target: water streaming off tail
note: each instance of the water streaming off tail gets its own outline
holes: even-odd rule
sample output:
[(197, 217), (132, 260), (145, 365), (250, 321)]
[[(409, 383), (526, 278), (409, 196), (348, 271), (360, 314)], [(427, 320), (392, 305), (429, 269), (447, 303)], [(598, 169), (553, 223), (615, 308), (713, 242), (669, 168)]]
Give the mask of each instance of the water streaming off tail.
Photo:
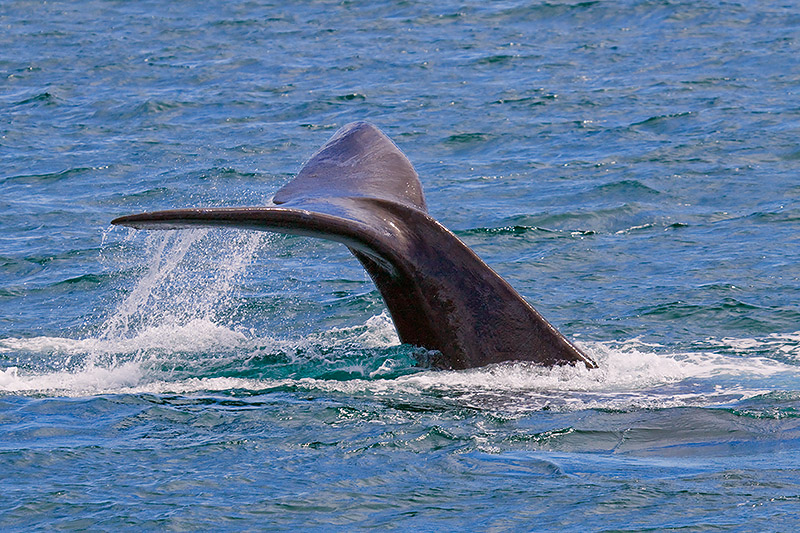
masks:
[(266, 240), (265, 234), (255, 232), (193, 230), (185, 231), (153, 232), (145, 238), (142, 263), (146, 265), (144, 274), (136, 282), (128, 296), (117, 305), (101, 327), (98, 338), (109, 350), (130, 352), (152, 349), (177, 350), (201, 350), (205, 347), (234, 342), (242, 336), (224, 322), (223, 316), (236, 304), (234, 298), (237, 284), (258, 249)]
[(73, 395), (155, 386), (172, 390), (183, 380), (230, 378), (252, 379), (322, 377), (344, 380), (354, 376), (387, 376), (413, 368), (412, 349), (400, 346), (391, 320), (383, 313), (355, 326), (327, 328), (296, 339), (274, 338), (269, 331), (253, 331), (242, 324), (241, 316), (259, 311), (247, 308), (247, 297), (242, 297), (240, 289), (248, 284), (247, 270), (259, 250), (275, 237), (270, 234), (232, 230), (184, 230), (146, 233), (132, 231), (123, 239), (120, 255), (106, 259), (115, 269), (130, 272), (119, 284), (127, 292), (108, 310), (100, 325), (84, 338), (53, 336), (0, 339), (0, 353), (15, 354), (16, 364), (0, 372), (0, 387), (18, 391), (58, 391)]
[(141, 273), (130, 280), (132, 287), (127, 296), (111, 307), (106, 318), (95, 332), (84, 338), (55, 337), (51, 336), (0, 339), (0, 353), (13, 354), (17, 363), (0, 372), (0, 386), (9, 390), (57, 390), (81, 393), (136, 385), (151, 379), (165, 379), (177, 368), (210, 352), (234, 350), (247, 340), (245, 335), (225, 318), (237, 305), (237, 289), (249, 264), (268, 236), (255, 232), (193, 230), (148, 233), (131, 232), (124, 243), (140, 252), (125, 260), (141, 266)]

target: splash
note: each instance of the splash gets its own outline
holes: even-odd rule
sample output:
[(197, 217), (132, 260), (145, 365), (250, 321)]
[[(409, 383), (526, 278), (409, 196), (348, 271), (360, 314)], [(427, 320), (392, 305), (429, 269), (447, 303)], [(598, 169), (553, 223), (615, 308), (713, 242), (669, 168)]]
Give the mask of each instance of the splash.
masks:
[(734, 357), (718, 352), (682, 351), (663, 353), (665, 349), (633, 339), (622, 343), (616, 342), (585, 343), (580, 346), (597, 361), (599, 368), (591, 371), (579, 366), (545, 368), (523, 363), (493, 366), (460, 372), (445, 372), (440, 375), (420, 374), (402, 378), (406, 383), (475, 408), (497, 410), (511, 415), (536, 410), (576, 410), (591, 409), (620, 410), (699, 406), (706, 407), (719, 407), (773, 391), (776, 387), (796, 385), (797, 367), (768, 357)]
[[(411, 402), (436, 402), (455, 407), (495, 411), (511, 417), (539, 410), (569, 411), (590, 409), (621, 410), (679, 407), (721, 407), (778, 390), (798, 390), (797, 365), (763, 357), (745, 357), (715, 352), (692, 351), (664, 352), (664, 348), (637, 341), (585, 343), (581, 346), (597, 360), (601, 368), (592, 371), (579, 367), (542, 368), (528, 363), (502, 364), (463, 371), (410, 370), (409, 359), (392, 355), (393, 327), (387, 315), (380, 315), (357, 327), (335, 329), (296, 340), (280, 341), (263, 337), (230, 339), (240, 353), (218, 356), (193, 352), (168, 354), (184, 365), (198, 364), (183, 376), (153, 372), (143, 361), (29, 376), (12, 367), (0, 372), (0, 390), (81, 396), (89, 394), (212, 394), (239, 390), (264, 393), (274, 390), (301, 390), (317, 393), (372, 398), (402, 398)], [(232, 368), (275, 352), (282, 354), (303, 353), (291, 361), (294, 370), (291, 376), (280, 375), (287, 361), (270, 362), (257, 377), (213, 375), (212, 367)], [(82, 341), (43, 338), (23, 340), (0, 340), (0, 353), (11, 348), (43, 349), (56, 347), (77, 352), (86, 348)], [(369, 358), (368, 344), (378, 350), (373, 370), (361, 370), (346, 378), (325, 376), (319, 369), (327, 365), (341, 374), (354, 364), (354, 353)], [(776, 351), (797, 345), (797, 335), (788, 335)], [(756, 349), (775, 341), (772, 335), (757, 343)], [(398, 374), (396, 364), (404, 368)]]
[[(27, 354), (34, 359), (60, 361), (55, 367), (30, 371), (14, 366), (0, 370), (0, 391), (73, 396), (104, 394), (210, 391), (233, 389), (260, 390), (285, 383), (302, 382), (308, 375), (327, 376), (320, 381), (348, 379), (352, 376), (368, 376), (375, 379), (410, 371), (415, 372), (411, 347), (400, 347), (391, 319), (385, 313), (370, 318), (362, 325), (343, 328), (334, 328), (298, 339), (280, 339), (239, 331), (197, 318), (181, 326), (157, 325), (136, 332), (132, 337), (75, 339), (56, 337), (13, 338), (0, 339), (0, 354)], [(255, 374), (257, 378), (228, 377), (224, 374)], [(295, 376), (286, 380), (275, 377), (284, 374)], [(72, 358), (84, 362), (70, 365)], [(193, 377), (222, 374), (216, 377)], [(88, 353), (91, 361), (83, 360)]]
[[(234, 297), (238, 280), (267, 238), (264, 234), (252, 232), (194, 230), (159, 232), (146, 235), (138, 261), (147, 265), (129, 293), (108, 315), (96, 335), (82, 339), (46, 337), (0, 339), (0, 353), (26, 354), (31, 364), (22, 370), (17, 365), (0, 371), (0, 390), (58, 390), (79, 393), (118, 388), (140, 383), (149, 370), (164, 362), (163, 354), (192, 354), (232, 349), (247, 343), (247, 336), (235, 327), (224, 323), (220, 314), (236, 306)], [(140, 234), (130, 231), (125, 244), (134, 245)]]
[[(512, 413), (546, 409), (621, 409), (684, 406), (718, 406), (775, 390), (800, 388), (796, 378), (800, 352), (800, 332), (749, 339), (712, 339), (697, 343), (690, 349), (671, 350), (632, 339), (626, 341), (585, 343), (581, 345), (601, 366), (592, 372), (580, 367), (545, 368), (525, 363), (496, 365), (464, 371), (437, 372), (414, 368), (412, 347), (401, 347), (390, 318), (384, 313), (353, 327), (328, 329), (299, 339), (283, 340), (246, 330), (225, 321), (237, 304), (236, 292), (244, 271), (267, 240), (266, 234), (232, 231), (153, 232), (143, 242), (144, 265), (130, 292), (112, 309), (97, 335), (83, 339), (45, 337), (0, 339), (0, 355), (6, 358), (6, 367), (0, 370), (0, 391), (75, 396), (112, 393), (204, 393), (235, 390), (261, 391), (286, 388), (352, 396), (400, 395), (419, 400), (434, 398), (457, 405)], [(22, 354), (39, 363), (28, 365), (13, 361)]]
[[(130, 340), (130, 348), (139, 349), (140, 342), (152, 349), (154, 341), (161, 340), (164, 349), (176, 349), (175, 342), (181, 347), (186, 343), (186, 332), (196, 331), (201, 334), (199, 340), (207, 339), (207, 332), (221, 332), (219, 310), (234, 305), (232, 299), (236, 279), (243, 273), (266, 237), (263, 233), (230, 231), (193, 230), (176, 232), (155, 232), (146, 236), (145, 247), (147, 269), (128, 296), (113, 311), (101, 328), (100, 338), (113, 346)], [(217, 245), (224, 240), (224, 246)]]

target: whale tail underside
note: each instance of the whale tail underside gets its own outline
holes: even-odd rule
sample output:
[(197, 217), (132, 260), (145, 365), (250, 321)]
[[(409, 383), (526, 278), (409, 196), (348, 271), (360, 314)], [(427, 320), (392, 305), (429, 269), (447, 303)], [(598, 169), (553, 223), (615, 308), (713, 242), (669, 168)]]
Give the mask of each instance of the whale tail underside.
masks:
[(463, 369), (507, 361), (529, 361), (544, 365), (584, 363), (590, 369), (597, 365), (555, 329), (507, 283), (446, 228), (429, 216), (418, 175), (404, 154), (378, 129), (369, 123), (359, 122), (342, 127), (302, 168), (294, 179), (276, 192), (271, 205), (262, 207), (176, 209), (115, 218), (111, 223), (140, 229), (175, 229), (201, 226), (232, 227), (326, 238), (345, 244), (366, 269), (385, 301), (402, 342), (435, 351), (430, 364), (442, 369)]

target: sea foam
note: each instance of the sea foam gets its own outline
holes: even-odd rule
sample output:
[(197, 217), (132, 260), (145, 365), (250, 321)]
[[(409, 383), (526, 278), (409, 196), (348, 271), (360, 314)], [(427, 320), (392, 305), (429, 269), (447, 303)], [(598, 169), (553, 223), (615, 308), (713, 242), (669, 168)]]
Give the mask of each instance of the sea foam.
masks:
[[(353, 327), (330, 329), (293, 339), (278, 339), (262, 332), (243, 329), (220, 320), (215, 309), (230, 303), (238, 279), (264, 241), (260, 233), (230, 232), (224, 258), (204, 256), (208, 231), (157, 232), (145, 238), (146, 267), (127, 296), (111, 312), (95, 334), (87, 338), (37, 337), (0, 339), (0, 352), (9, 364), (0, 371), (0, 390), (10, 393), (76, 396), (125, 393), (205, 393), (234, 390), (262, 391), (281, 386), (346, 394), (390, 394), (431, 395), (467, 406), (515, 411), (535, 409), (646, 408), (691, 405), (720, 405), (773, 390), (783, 376), (795, 376), (800, 355), (800, 332), (775, 334), (759, 338), (707, 339), (688, 349), (671, 350), (636, 339), (607, 342), (584, 342), (579, 345), (599, 363), (599, 369), (589, 370), (581, 366), (546, 368), (527, 363), (506, 363), (462, 371), (433, 371), (413, 368), (413, 363), (399, 361), (392, 352), (400, 343), (389, 316), (385, 312)], [(278, 354), (275, 369), (294, 364), (292, 375), (281, 374), (265, 363), (256, 377), (225, 377), (219, 369), (245, 366), (253, 358)], [(321, 377), (313, 370), (323, 364), (336, 377)], [(49, 362), (45, 365), (25, 365), (33, 360)], [(374, 359), (372, 366), (363, 364), (363, 357)], [(398, 365), (410, 367), (398, 374)], [(172, 372), (181, 366), (189, 371)]]

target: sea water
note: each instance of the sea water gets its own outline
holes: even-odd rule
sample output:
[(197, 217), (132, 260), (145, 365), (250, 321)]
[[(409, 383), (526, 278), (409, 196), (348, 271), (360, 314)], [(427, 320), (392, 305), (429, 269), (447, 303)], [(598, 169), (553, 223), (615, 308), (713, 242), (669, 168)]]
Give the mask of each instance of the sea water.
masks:
[[(0, 529), (19, 530), (220, 530), (619, 531), (685, 530), (794, 531), (800, 524), (800, 79), (800, 9), (791, 2), (641, 0), (521, 2), (39, 2), (11, 0), (0, 8)], [(309, 239), (235, 231), (138, 232), (109, 226), (111, 218), (139, 211), (184, 206), (264, 205), (337, 128), (355, 119), (375, 122), (407, 153), (421, 176), (431, 214), (457, 234), (565, 334), (599, 362), (599, 370), (511, 363), (463, 371), (433, 371), (417, 365), (420, 348), (400, 344), (378, 291), (342, 245)]]

